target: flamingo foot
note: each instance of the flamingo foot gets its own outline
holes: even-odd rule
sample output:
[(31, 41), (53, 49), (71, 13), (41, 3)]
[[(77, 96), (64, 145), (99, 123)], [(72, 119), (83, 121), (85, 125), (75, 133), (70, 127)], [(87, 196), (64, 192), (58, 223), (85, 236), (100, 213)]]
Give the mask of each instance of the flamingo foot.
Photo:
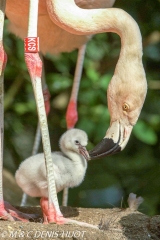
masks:
[(28, 219), (33, 219), (37, 217), (35, 214), (29, 214), (23, 213), (19, 211), (7, 202), (5, 202), (1, 201), (0, 204), (0, 219), (4, 220), (13, 221), (20, 221), (27, 222), (30, 220)]
[(0, 204), (0, 219), (5, 220), (14, 221), (14, 219), (11, 214), (10, 214), (8, 210), (5, 209), (4, 203), (3, 200)]
[(77, 122), (78, 118), (77, 107), (76, 102), (71, 100), (68, 105), (66, 116), (67, 128), (67, 129), (74, 128), (74, 127)]
[(94, 225), (79, 221), (65, 218), (63, 217), (62, 213), (57, 213), (55, 208), (54, 205), (50, 205), (49, 209), (48, 207), (49, 202), (48, 204), (48, 198), (43, 197), (42, 199), (41, 197), (40, 204), (42, 209), (44, 220), (43, 224), (53, 223), (62, 224), (71, 224), (78, 225), (83, 227), (87, 227), (97, 229), (99, 229), (99, 227)]
[(44, 222), (42, 223), (46, 224), (51, 223), (64, 224), (66, 223), (66, 219), (63, 216), (61, 212), (59, 213), (57, 213), (57, 212), (53, 204), (52, 204), (49, 206), (48, 198), (43, 197), (42, 199), (41, 197), (40, 204), (42, 209), (44, 220)]

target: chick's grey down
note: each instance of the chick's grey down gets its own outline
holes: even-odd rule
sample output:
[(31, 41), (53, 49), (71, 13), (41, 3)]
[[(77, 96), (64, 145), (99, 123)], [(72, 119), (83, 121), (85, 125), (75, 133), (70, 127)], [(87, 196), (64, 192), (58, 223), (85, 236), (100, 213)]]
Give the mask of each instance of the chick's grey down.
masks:
[[(87, 134), (83, 131), (78, 129), (70, 129), (63, 134), (60, 139), (59, 145), (62, 152), (52, 152), (52, 156), (54, 169), (54, 174), (57, 193), (66, 187), (71, 188), (80, 185), (84, 178), (86, 172), (87, 166), (87, 160), (86, 160), (89, 156), (87, 151), (85, 147), (87, 146), (88, 140)], [(39, 153), (41, 154), (34, 155), (23, 161), (16, 172), (15, 176), (17, 184), (19, 185), (24, 192), (33, 197), (48, 197), (48, 192), (46, 170), (45, 166), (44, 153)]]

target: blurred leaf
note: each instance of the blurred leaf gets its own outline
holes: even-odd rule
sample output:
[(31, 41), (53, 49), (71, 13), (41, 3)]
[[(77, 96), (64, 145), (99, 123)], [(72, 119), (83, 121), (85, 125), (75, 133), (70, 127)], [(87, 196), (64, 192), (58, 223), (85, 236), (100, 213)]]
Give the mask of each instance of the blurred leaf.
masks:
[(155, 43), (154, 45), (150, 45), (145, 48), (145, 55), (149, 58), (155, 61), (160, 61), (160, 50), (158, 50), (160, 46), (160, 43), (158, 48)]
[(27, 103), (16, 103), (14, 106), (15, 111), (20, 115), (22, 115), (29, 112), (34, 112), (36, 110), (36, 106), (34, 101), (30, 101)]
[(99, 73), (93, 68), (88, 68), (86, 72), (87, 77), (92, 81), (94, 81), (92, 82), (98, 81), (99, 77)]
[(107, 92), (107, 89), (110, 81), (112, 77), (112, 75), (108, 74), (106, 74), (102, 76), (99, 81), (100, 86), (103, 90)]
[(50, 85), (50, 91), (57, 92), (62, 91), (62, 90), (67, 88), (71, 86), (72, 83), (70, 78), (67, 76), (60, 74), (53, 74), (51, 73), (47, 75), (47, 79), (51, 82)]
[(147, 144), (154, 145), (155, 143), (156, 145), (157, 139), (158, 141), (157, 136), (155, 132), (149, 125), (144, 122), (139, 120), (137, 124), (135, 126), (133, 130), (134, 133), (137, 138), (143, 142)]

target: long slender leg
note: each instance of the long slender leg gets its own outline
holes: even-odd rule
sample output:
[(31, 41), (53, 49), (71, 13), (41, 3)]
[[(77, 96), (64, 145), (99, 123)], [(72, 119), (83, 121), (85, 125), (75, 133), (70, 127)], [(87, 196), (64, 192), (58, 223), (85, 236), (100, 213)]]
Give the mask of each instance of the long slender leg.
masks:
[[(44, 66), (43, 64), (42, 71), (42, 86), (44, 101), (46, 114), (48, 117), (48, 115), (50, 111), (50, 94), (46, 83), (45, 74)], [(32, 152), (32, 156), (33, 155), (37, 154), (40, 144), (41, 140), (41, 131), (39, 122), (38, 120), (37, 128), (34, 141)], [(21, 202), (21, 206), (25, 206), (27, 202), (27, 197), (29, 196), (25, 193), (24, 192), (22, 198)], [(43, 62), (43, 57), (41, 54), (41, 58)]]
[[(74, 128), (75, 125), (78, 120), (77, 104), (77, 100), (79, 88), (81, 78), (82, 74), (83, 65), (85, 54), (86, 48), (86, 44), (85, 44), (81, 46), (78, 51), (78, 55), (77, 59), (76, 68), (74, 76), (73, 85), (71, 95), (68, 106), (66, 114), (66, 117), (67, 129)], [(68, 202), (68, 193), (69, 189), (67, 188), (66, 187), (63, 191), (63, 195), (62, 204), (63, 206), (67, 206)]]
[(74, 128), (74, 127), (78, 119), (77, 106), (77, 100), (79, 88), (82, 72), (84, 59), (86, 48), (86, 44), (85, 44), (81, 46), (78, 52), (78, 56), (77, 60), (75, 73), (74, 77), (72, 90), (71, 95), (68, 106), (66, 114), (67, 129)]
[[(29, 215), (21, 213), (11, 206), (9, 203), (5, 202), (4, 203), (3, 194), (3, 181), (2, 177), (3, 163), (3, 141), (4, 121), (4, 113), (3, 98), (4, 72), (5, 67), (7, 60), (7, 56), (4, 50), (3, 45), (3, 34), (4, 20), (5, 12), (6, 0), (1, 0), (0, 3), (0, 217), (1, 219), (13, 221), (16, 220), (29, 221), (25, 219), (29, 219), (30, 217)], [(31, 216), (32, 218), (33, 216), (33, 215)]]
[[(48, 130), (46, 114), (45, 110), (44, 101), (42, 90), (41, 82), (42, 62), (38, 54), (37, 50), (37, 48), (35, 52), (31, 52), (32, 49), (30, 48), (26, 45), (25, 48), (26, 49), (25, 58), (26, 63), (31, 79), (34, 91), (37, 107), (40, 126), (41, 130), (43, 146), (46, 166), (47, 174), (48, 185), (49, 213), (53, 207), (54, 207), (56, 214), (56, 221), (59, 222), (63, 222), (63, 216), (60, 210), (57, 197), (54, 177), (53, 172), (53, 166), (51, 154), (51, 150)], [(33, 47), (35, 46), (35, 42), (37, 39), (37, 31), (38, 9), (38, 0), (30, 0), (29, 24), (28, 33), (28, 37), (25, 42), (30, 41), (30, 44), (33, 40)]]
[(13, 220), (12, 216), (7, 212), (4, 206), (3, 191), (3, 181), (2, 177), (3, 163), (3, 140), (4, 122), (3, 95), (4, 71), (7, 60), (7, 56), (4, 50), (3, 45), (3, 36), (4, 20), (5, 12), (6, 0), (2, 0), (1, 2), (0, 0), (0, 216), (1, 218), (6, 219)]

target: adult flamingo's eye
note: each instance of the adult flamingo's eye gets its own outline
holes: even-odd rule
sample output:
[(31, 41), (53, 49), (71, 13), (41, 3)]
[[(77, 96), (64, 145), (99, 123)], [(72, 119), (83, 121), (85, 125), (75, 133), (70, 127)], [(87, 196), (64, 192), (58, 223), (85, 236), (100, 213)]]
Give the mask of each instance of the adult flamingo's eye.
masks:
[(130, 108), (128, 104), (126, 103), (124, 103), (122, 107), (123, 111), (127, 111), (125, 112), (129, 111)]

